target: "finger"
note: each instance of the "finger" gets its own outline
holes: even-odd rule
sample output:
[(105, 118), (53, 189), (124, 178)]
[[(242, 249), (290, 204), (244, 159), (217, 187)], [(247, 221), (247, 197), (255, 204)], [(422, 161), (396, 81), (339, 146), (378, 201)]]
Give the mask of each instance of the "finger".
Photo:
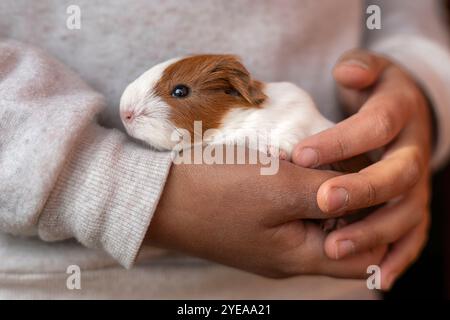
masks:
[(372, 265), (378, 265), (387, 251), (387, 246), (382, 246), (339, 260), (334, 260), (324, 257), (317, 265), (317, 271), (312, 274), (324, 275), (341, 278), (365, 279), (368, 277), (367, 268)]
[(429, 214), (427, 214), (423, 222), (412, 230), (403, 238), (399, 241), (395, 243), (387, 254), (381, 265), (381, 284), (382, 290), (389, 290), (398, 278), (419, 256), (427, 241), (429, 224)]
[(421, 222), (427, 209), (427, 201), (420, 192), (413, 192), (397, 203), (382, 208), (372, 213), (363, 219), (333, 232), (328, 235), (325, 244), (325, 251), (328, 257), (335, 259), (340, 259), (384, 245), (392, 243), (396, 241)]
[(391, 80), (387, 80), (369, 99), (359, 112), (343, 121), (331, 128), (305, 139), (296, 146), (292, 155), (292, 161), (297, 164), (303, 167), (317, 167), (321, 165), (333, 163), (376, 149), (385, 145), (392, 141), (409, 120), (411, 115), (411, 110), (404, 103), (403, 96), (395, 91)]
[[(380, 265), (383, 258), (387, 250), (387, 246), (381, 246), (377, 248), (339, 260), (335, 260), (328, 258), (323, 249), (325, 239), (325, 235), (318, 225), (311, 222), (306, 222), (302, 228), (301, 241), (301, 245), (295, 247), (290, 251), (286, 251), (283, 265), (287, 268), (286, 272), (293, 275), (304, 274), (318, 274), (336, 277), (353, 278), (367, 278), (367, 267), (371, 265)], [(300, 237), (298, 232), (287, 239), (291, 245), (296, 242), (293, 239)]]
[(326, 181), (341, 174), (338, 172), (302, 168), (286, 161), (280, 161), (277, 175), (258, 176), (257, 199), (250, 199), (253, 209), (255, 205), (266, 214), (261, 214), (262, 223), (270, 227), (275, 226), (300, 219), (325, 219), (327, 216), (318, 206), (316, 198), (317, 192), (322, 184)]
[(412, 189), (418, 182), (422, 175), (423, 161), (421, 158), (420, 152), (416, 146), (408, 146), (392, 151), (388, 156), (357, 173), (348, 174), (333, 178), (325, 182), (319, 189), (317, 195), (317, 201), (321, 210), (329, 214), (335, 214), (356, 209), (365, 208), (380, 204), (392, 199)]
[(386, 67), (390, 64), (388, 60), (382, 57), (361, 49), (356, 49), (347, 52), (338, 61), (333, 70), (333, 75), (338, 84), (339, 85), (347, 88), (356, 89), (364, 89), (374, 84)]
[(348, 116), (352, 115), (358, 112), (362, 106), (366, 103), (370, 96), (373, 91), (368, 89), (366, 90), (359, 90), (349, 89), (338, 85), (337, 90), (338, 99), (344, 112)]
[[(418, 149), (416, 139), (424, 134), (418, 131), (416, 127), (413, 125), (405, 128), (399, 135), (396, 140), (387, 148), (383, 157), (380, 161), (362, 170), (358, 173), (340, 176), (339, 179), (333, 178), (325, 182), (320, 188), (317, 195), (318, 206), (325, 212), (330, 213), (336, 213), (362, 208), (364, 208), (383, 203), (393, 198), (410, 190), (418, 181), (421, 177), (426, 176), (428, 169), (428, 159), (426, 150)], [(427, 186), (429, 181), (423, 181), (422, 185)]]

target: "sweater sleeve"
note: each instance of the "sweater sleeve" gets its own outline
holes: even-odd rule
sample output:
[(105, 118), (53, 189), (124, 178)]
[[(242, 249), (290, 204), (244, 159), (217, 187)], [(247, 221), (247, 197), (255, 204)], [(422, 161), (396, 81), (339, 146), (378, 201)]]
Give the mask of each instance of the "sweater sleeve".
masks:
[(433, 107), (437, 126), (437, 139), (432, 160), (432, 168), (437, 169), (444, 165), (450, 153), (450, 57), (448, 40), (449, 36), (444, 19), (443, 1), (435, 0), (398, 0), (394, 1), (383, 0), (367, 1), (366, 7), (370, 4), (377, 4), (381, 10), (381, 30), (366, 30), (365, 44), (368, 49), (384, 55), (395, 61), (414, 76), (416, 80), (424, 90)]
[(130, 141), (125, 134), (117, 130), (103, 128), (96, 123), (96, 116), (104, 106), (103, 98), (91, 89), (70, 70), (40, 50), (9, 40), (0, 40), (0, 231), (15, 235), (38, 236), (45, 241), (54, 241), (75, 238), (85, 246), (104, 250), (125, 267), (131, 267), (138, 253), (162, 191), (171, 163), (171, 154), (154, 151)]

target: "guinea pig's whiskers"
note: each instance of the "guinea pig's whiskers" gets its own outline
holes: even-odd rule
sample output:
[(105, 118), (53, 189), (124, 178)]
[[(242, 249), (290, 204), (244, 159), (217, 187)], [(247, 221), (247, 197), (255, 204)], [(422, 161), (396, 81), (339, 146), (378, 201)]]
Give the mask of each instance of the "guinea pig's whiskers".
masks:
[(143, 118), (141, 117), (136, 117), (134, 121), (136, 123), (144, 123), (145, 122)]

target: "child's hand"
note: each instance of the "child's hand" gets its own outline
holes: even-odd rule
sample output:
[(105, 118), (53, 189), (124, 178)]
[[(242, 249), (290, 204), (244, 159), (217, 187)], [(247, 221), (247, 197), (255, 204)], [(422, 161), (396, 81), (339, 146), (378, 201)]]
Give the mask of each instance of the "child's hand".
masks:
[(316, 192), (321, 184), (337, 174), (319, 170), (304, 169), (285, 161), (281, 161), (278, 174), (270, 176), (260, 176), (260, 165), (174, 165), (172, 169), (156, 212), (149, 229), (147, 243), (153, 245), (182, 252), (269, 277), (285, 277), (303, 274), (322, 274), (340, 277), (367, 277), (366, 268), (371, 264), (380, 262), (387, 247), (353, 256), (339, 261), (330, 259), (325, 255), (324, 246), (325, 235), (316, 223), (301, 220), (311, 218), (321, 218), (325, 216), (317, 206)]
[(293, 162), (305, 167), (313, 167), (334, 162), (385, 146), (383, 159), (358, 173), (335, 177), (321, 185), (317, 198), (320, 208), (331, 217), (341, 215), (346, 211), (367, 207), (386, 202), (386, 205), (363, 220), (333, 232), (326, 239), (325, 248), (327, 255), (332, 258), (339, 259), (383, 245), (392, 245), (381, 263), (383, 289), (389, 289), (397, 277), (417, 258), (426, 242), (430, 218), (428, 205), (430, 191), (429, 180), (430, 176), (429, 167), (431, 126), (430, 112), (422, 91), (410, 76), (400, 68), (386, 59), (367, 52), (357, 50), (345, 54), (338, 63), (334, 71), (340, 94), (349, 109), (358, 112), (340, 123), (335, 127), (311, 137), (302, 142), (293, 153)]

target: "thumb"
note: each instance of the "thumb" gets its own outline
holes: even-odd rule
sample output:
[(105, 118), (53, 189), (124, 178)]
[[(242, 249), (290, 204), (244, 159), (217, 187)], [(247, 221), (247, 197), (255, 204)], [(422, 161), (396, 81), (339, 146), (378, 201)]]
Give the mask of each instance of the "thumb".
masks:
[(349, 89), (353, 89), (362, 90), (374, 85), (388, 65), (390, 64), (388, 60), (382, 57), (361, 49), (354, 49), (343, 54), (333, 69), (333, 75), (339, 87), (340, 86)]

